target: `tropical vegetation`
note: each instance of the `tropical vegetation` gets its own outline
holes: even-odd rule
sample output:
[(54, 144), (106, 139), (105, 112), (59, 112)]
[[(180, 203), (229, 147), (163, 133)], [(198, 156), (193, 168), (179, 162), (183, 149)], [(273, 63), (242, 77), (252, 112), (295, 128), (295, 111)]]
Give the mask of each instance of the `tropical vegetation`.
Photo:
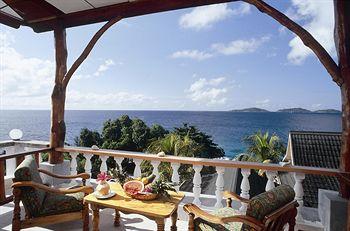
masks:
[[(168, 155), (209, 158), (219, 158), (224, 156), (224, 150), (214, 143), (211, 137), (194, 126), (184, 124), (169, 131), (160, 125), (156, 124), (149, 127), (145, 122), (138, 118), (132, 119), (127, 115), (123, 115), (114, 120), (110, 119), (104, 122), (101, 135), (98, 131), (92, 131), (86, 128), (82, 129), (79, 136), (75, 138), (75, 144), (79, 146), (88, 147), (95, 145), (101, 148), (108, 149), (134, 151), (152, 153), (164, 152)], [(161, 163), (158, 169), (161, 177), (165, 180), (170, 181), (172, 173), (172, 169), (169, 163)], [(179, 172), (181, 182), (192, 178), (193, 174), (192, 166), (188, 165), (181, 165)], [(131, 159), (124, 159), (122, 163), (122, 169), (131, 175), (134, 171), (135, 165)], [(141, 170), (143, 177), (152, 174), (153, 168), (149, 161), (143, 161), (141, 165)], [(95, 177), (99, 172), (101, 161), (97, 155), (92, 158), (92, 176)], [(78, 171), (84, 171), (85, 161), (84, 155), (78, 155)], [(108, 158), (107, 163), (109, 169), (115, 169), (116, 165), (113, 158)], [(202, 170), (202, 174), (214, 172), (213, 168), (207, 167)]]

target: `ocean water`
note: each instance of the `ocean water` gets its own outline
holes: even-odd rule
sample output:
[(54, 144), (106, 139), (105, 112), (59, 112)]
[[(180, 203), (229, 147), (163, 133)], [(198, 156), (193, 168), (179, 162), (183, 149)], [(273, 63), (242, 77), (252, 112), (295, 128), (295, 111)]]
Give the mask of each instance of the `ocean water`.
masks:
[[(157, 123), (170, 130), (185, 123), (196, 126), (203, 131), (212, 136), (213, 140), (221, 147), (225, 150), (226, 156), (232, 157), (245, 151), (245, 146), (242, 140), (245, 136), (249, 135), (259, 130), (266, 131), (277, 134), (286, 144), (289, 131), (341, 131), (341, 114), (318, 114), (314, 113), (306, 114), (273, 113), (250, 113), (228, 112), (209, 112), (187, 111), (115, 111), (81, 110), (68, 110), (66, 113), (66, 125), (67, 129), (66, 140), (69, 144), (74, 144), (74, 137), (79, 136), (80, 130), (84, 127), (101, 132), (104, 120), (117, 118), (121, 115), (126, 114), (133, 118), (139, 118), (145, 121), (149, 125)], [(28, 139), (49, 140), (50, 120), (50, 111), (30, 110), (0, 110), (0, 140), (5, 140), (9, 139), (8, 134), (11, 129), (16, 128), (21, 129), (24, 134), (23, 139)]]

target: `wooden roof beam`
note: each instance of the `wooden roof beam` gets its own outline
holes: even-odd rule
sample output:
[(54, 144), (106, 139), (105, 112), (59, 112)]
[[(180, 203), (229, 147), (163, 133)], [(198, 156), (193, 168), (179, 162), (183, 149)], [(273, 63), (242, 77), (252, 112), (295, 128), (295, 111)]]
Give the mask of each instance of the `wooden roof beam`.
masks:
[(18, 28), (22, 25), (23, 25), (24, 22), (21, 20), (5, 12), (0, 11), (0, 23), (1, 23), (6, 25), (17, 29)]
[(138, 0), (140, 1), (128, 2), (98, 8), (66, 14), (59, 18), (47, 19), (31, 21), (28, 21), (29, 26), (33, 28), (35, 32), (43, 32), (52, 30), (59, 19), (65, 28), (88, 24), (108, 21), (117, 17), (125, 18), (149, 14), (173, 10), (206, 5), (236, 1), (239, 0), (194, 0), (190, 1), (186, 0)]
[(19, 15), (23, 18), (27, 25), (29, 23), (28, 22), (32, 20), (45, 19), (55, 19), (60, 16), (64, 15), (64, 12), (61, 11), (50, 4), (44, 0), (28, 0), (24, 1), (16, 0), (2, 0), (10, 7)]

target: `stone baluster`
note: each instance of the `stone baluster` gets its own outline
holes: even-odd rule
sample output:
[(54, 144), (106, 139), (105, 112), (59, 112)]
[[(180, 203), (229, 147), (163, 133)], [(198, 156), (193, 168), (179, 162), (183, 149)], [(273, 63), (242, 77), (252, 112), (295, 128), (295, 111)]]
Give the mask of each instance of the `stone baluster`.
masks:
[(200, 171), (201, 171), (203, 166), (201, 165), (193, 165), (193, 168), (195, 172), (193, 180), (193, 191), (194, 197), (193, 204), (200, 206), (201, 204), (200, 198), (201, 190), (201, 176)]
[[(71, 167), (70, 165), (71, 170), (70, 172), (72, 176), (73, 175), (77, 174), (77, 159), (76, 161), (78, 154), (79, 153), (70, 153), (71, 159)], [(40, 157), (39, 155), (39, 159), (40, 161)]]
[(298, 221), (302, 221), (303, 219), (300, 213), (300, 210), (303, 205), (303, 201), (304, 191), (302, 183), (305, 178), (305, 174), (303, 173), (294, 173), (295, 184), (294, 187), (295, 195), (295, 199), (298, 203), (299, 205), (297, 209), (298, 209), (298, 213), (296, 219)]
[(114, 158), (114, 159), (116, 163), (120, 168), (121, 171), (122, 169), (122, 164), (123, 158), (115, 157)]
[(153, 167), (153, 172), (152, 172), (156, 177), (157, 180), (159, 178), (159, 174), (158, 167), (160, 163), (160, 161), (156, 161), (152, 160), (151, 163), (151, 164)]
[(222, 202), (223, 198), (224, 184), (224, 178), (225, 168), (223, 167), (216, 167), (217, 176), (216, 183), (216, 189), (215, 193), (216, 197), (216, 201), (215, 208), (222, 208), (223, 206)]
[[(16, 168), (16, 158), (10, 158), (12, 159), (7, 159), (6, 162), (6, 177), (12, 177), (10, 178), (14, 177), (14, 172)], [(6, 147), (5, 150), (6, 154), (14, 154), (15, 152), (15, 146), (10, 146), (12, 147)]]
[[(240, 189), (241, 187), (241, 192), (240, 196), (246, 199), (249, 199), (250, 197), (249, 193), (250, 189), (249, 177), (251, 173), (251, 170), (249, 169), (241, 169), (241, 173), (243, 178), (241, 184)], [(245, 203), (241, 203), (241, 206), (239, 210), (241, 213), (245, 213), (247, 208), (247, 204)]]
[(266, 176), (268, 180), (266, 184), (265, 191), (268, 191), (276, 187), (275, 186), (274, 180), (277, 175), (277, 172), (275, 171), (266, 171)]
[(86, 159), (85, 168), (85, 172), (91, 175), (92, 166), (91, 163), (91, 158), (94, 156), (91, 154), (86, 154), (84, 155)]
[(178, 192), (179, 190), (179, 186), (180, 180), (178, 171), (180, 166), (180, 164), (178, 163), (171, 163), (172, 171), (173, 169), (172, 174), (172, 182), (176, 184), (175, 188)]
[(135, 162), (134, 177), (141, 177), (141, 166), (142, 160), (140, 159), (133, 159), (134, 164)]
[(100, 172), (107, 172), (108, 170), (107, 162), (108, 156), (106, 155), (101, 155), (100, 158), (102, 162), (101, 161)]

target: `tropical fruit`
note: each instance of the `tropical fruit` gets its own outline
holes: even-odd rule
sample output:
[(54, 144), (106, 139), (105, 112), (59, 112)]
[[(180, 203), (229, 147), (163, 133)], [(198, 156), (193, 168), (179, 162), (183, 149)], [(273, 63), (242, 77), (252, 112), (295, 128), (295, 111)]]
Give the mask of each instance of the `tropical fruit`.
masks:
[(128, 194), (133, 195), (138, 194), (138, 193), (143, 191), (144, 189), (144, 185), (141, 181), (135, 180), (131, 180), (133, 181), (126, 182), (123, 186), (124, 191)]

